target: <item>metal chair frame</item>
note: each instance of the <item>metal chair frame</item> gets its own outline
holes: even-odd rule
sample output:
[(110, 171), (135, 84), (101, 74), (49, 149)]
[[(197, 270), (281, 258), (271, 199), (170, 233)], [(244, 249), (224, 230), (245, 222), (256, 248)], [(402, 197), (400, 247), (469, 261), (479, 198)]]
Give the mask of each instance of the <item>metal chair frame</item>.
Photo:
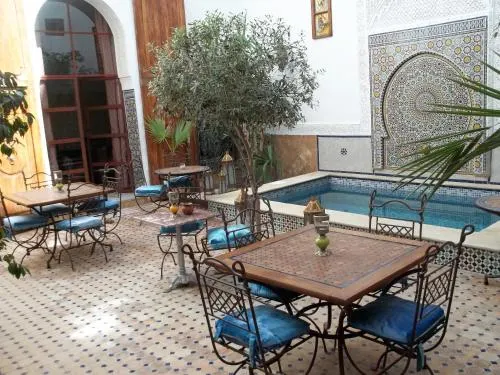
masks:
[[(67, 199), (66, 204), (72, 208), (72, 213), (67, 220), (69, 220), (69, 227), (71, 228), (71, 222), (76, 218), (82, 216), (94, 216), (99, 218), (102, 222), (101, 228), (92, 228), (84, 229), (74, 232), (69, 230), (57, 229), (57, 221), (53, 227), (54, 235), (54, 243), (51, 257), (47, 262), (47, 267), (50, 268), (50, 263), (55, 257), (58, 242), (60, 246), (58, 261), (60, 263), (63, 250), (67, 254), (70, 260), (72, 270), (74, 270), (74, 265), (69, 250), (87, 245), (91, 245), (91, 249), (90, 256), (94, 253), (96, 245), (99, 245), (103, 251), (106, 263), (108, 260), (105, 247), (109, 248), (109, 252), (113, 251), (113, 245), (104, 243), (106, 236), (105, 221), (104, 223), (105, 212), (101, 212), (90, 207), (89, 200), (74, 200), (71, 194), (85, 186), (96, 186), (92, 183), (82, 183), (72, 189), (71, 185), (71, 178), (68, 176)], [(66, 232), (70, 243), (66, 246), (59, 236), (61, 232)], [(105, 197), (104, 190), (101, 197), (94, 197), (96, 204)], [(92, 242), (87, 243), (86, 238), (87, 233), (92, 240)], [(78, 211), (78, 207), (85, 206), (86, 209), (81, 212)]]
[[(251, 208), (247, 208), (241, 211), (231, 218), (227, 218), (225, 211), (221, 208), (219, 208), (219, 213), (224, 225), (224, 230), (226, 234), (226, 243), (228, 244), (227, 248), (221, 249), (219, 250), (224, 250), (231, 251), (261, 240), (274, 237), (275, 235), (274, 217), (269, 200), (263, 197), (261, 199), (267, 207), (267, 211)], [(237, 236), (236, 233), (243, 229), (232, 230), (228, 230), (228, 227), (234, 224), (246, 224), (251, 233), (243, 236)], [(211, 250), (206, 238), (201, 240), (204, 253), (205, 253), (209, 256)], [(232, 249), (230, 238), (234, 238), (234, 245)]]
[[(235, 374), (245, 366), (249, 367), (249, 374), (253, 374), (256, 369), (268, 374), (272, 373), (271, 366), (277, 364), (280, 373), (282, 372), (281, 359), (285, 354), (312, 338), (316, 339), (312, 359), (305, 374), (309, 374), (315, 361), (318, 345), (318, 338), (309, 333), (278, 349), (265, 351), (262, 343), (254, 308), (253, 297), (249, 289), (244, 266), (241, 262), (237, 261), (230, 267), (215, 258), (206, 258), (202, 261), (195, 260), (195, 253), (190, 245), (185, 244), (181, 250), (190, 257), (197, 280), (205, 316), (213, 349), (218, 358), (227, 365), (237, 366)], [(242, 328), (256, 336), (257, 341), (258, 355), (255, 368), (251, 367), (250, 356), (246, 348), (224, 339), (216, 340), (215, 336), (214, 321), (220, 319), (229, 314), (242, 322), (246, 328)], [(241, 355), (241, 359), (232, 361), (227, 359), (219, 350), (219, 346)], [(255, 331), (250, 330), (253, 325)]]
[[(30, 256), (31, 252), (37, 249), (41, 249), (46, 253), (50, 253), (51, 251), (47, 245), (46, 241), (49, 234), (49, 228), (52, 224), (51, 218), (48, 218), (47, 224), (39, 227), (27, 229), (26, 230), (14, 231), (7, 208), (5, 203), (5, 199), (1, 190), (0, 191), (1, 210), (0, 215), (0, 227), (2, 228), (8, 233), (7, 240), (16, 244), (11, 253), (14, 257), (14, 253), (20, 248), (26, 250), (20, 262), (22, 264), (26, 256)], [(9, 224), (10, 229), (6, 229), (2, 226), (5, 218)], [(26, 234), (26, 237), (18, 236)], [(2, 211), (6, 215), (2, 216)]]
[[(365, 374), (355, 362), (346, 345), (346, 338), (361, 337), (382, 345), (387, 348), (377, 362), (375, 370), (379, 374), (384, 374), (395, 365), (406, 358), (402, 373), (403, 375), (408, 370), (411, 360), (418, 357), (417, 352), (420, 345), (424, 345), (430, 338), (440, 334), (437, 341), (423, 348), (424, 352), (432, 351), (442, 342), (445, 336), (450, 314), (459, 263), (463, 250), (462, 246), (467, 236), (474, 232), (474, 226), (466, 225), (462, 230), (459, 242), (456, 246), (453, 242), (446, 242), (440, 246), (432, 245), (427, 249), (425, 258), (418, 268), (409, 271), (399, 276), (387, 285), (382, 291), (382, 295), (388, 294), (392, 286), (410, 275), (417, 275), (417, 280), (414, 301), (416, 305), (415, 315), (413, 320), (412, 333), (409, 343), (405, 344), (374, 335), (351, 327), (348, 322), (344, 326), (344, 321), (352, 312), (355, 306), (350, 306), (341, 310), (338, 328), (339, 349), (338, 353), (341, 371), (343, 375), (344, 351), (349, 361), (359, 373)], [(425, 307), (431, 305), (441, 306), (445, 312), (444, 319), (430, 330), (417, 337), (417, 324), (431, 312), (424, 313)], [(439, 253), (447, 246), (453, 246), (456, 250), (455, 254), (447, 260), (432, 268), (428, 266), (437, 260)], [(389, 353), (394, 353), (399, 356), (388, 364), (387, 363)], [(423, 357), (424, 362), (422, 369), (426, 369), (433, 375), (433, 371)]]
[(21, 171), (22, 174), (26, 190), (38, 189), (53, 186), (53, 181), (51, 175), (47, 173), (43, 172), (37, 172), (30, 176), (26, 176), (25, 171)]
[[(171, 251), (174, 239), (176, 238), (176, 233), (174, 232), (172, 233), (159, 233), (157, 236), (157, 242), (160, 250), (163, 254), (160, 270), (160, 279), (163, 279), (164, 262), (167, 256), (170, 255), (173, 261), (174, 265), (178, 266), (177, 265), (174, 254), (178, 254), (178, 250)], [(181, 235), (184, 237), (194, 237), (194, 240), (197, 251), (200, 255), (200, 259), (204, 256), (202, 255), (210, 256), (204, 252), (203, 247), (201, 250), (198, 244), (199, 240), (197, 236), (205, 230), (205, 233), (208, 229), (208, 220), (204, 220), (206, 225), (198, 230), (189, 232), (183, 232)], [(162, 239), (167, 238), (168, 245), (162, 246)]]
[[(422, 197), (420, 201), (420, 206), (417, 208), (412, 207), (406, 202), (402, 200), (394, 199), (386, 201), (380, 204), (375, 204), (377, 190), (373, 190), (370, 196), (369, 207), (369, 232), (372, 233), (374, 231), (379, 234), (384, 234), (399, 237), (422, 240), (422, 228), (424, 221), (424, 212), (428, 200), (425, 194)], [(419, 216), (419, 220), (400, 219), (395, 217), (378, 215), (373, 214), (375, 209), (382, 209), (392, 205), (401, 206), (406, 208)], [(401, 225), (390, 223), (383, 223), (379, 222), (379, 218), (383, 218), (412, 223), (409, 225)], [(419, 227), (418, 237), (415, 236), (415, 227), (417, 223)], [(375, 226), (372, 225), (373, 218), (375, 218)]]

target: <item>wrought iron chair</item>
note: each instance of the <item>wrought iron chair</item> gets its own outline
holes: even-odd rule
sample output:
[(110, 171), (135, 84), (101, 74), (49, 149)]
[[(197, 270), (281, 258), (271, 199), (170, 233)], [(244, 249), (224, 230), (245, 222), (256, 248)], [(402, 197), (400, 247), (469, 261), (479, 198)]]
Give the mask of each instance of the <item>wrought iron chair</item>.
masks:
[[(427, 198), (424, 193), (420, 201), (420, 206), (416, 208), (412, 207), (405, 201), (396, 199), (385, 201), (381, 203), (376, 203), (376, 197), (377, 191), (373, 190), (370, 197), (369, 206), (369, 233), (373, 232), (383, 234), (399, 237), (422, 240), (422, 228), (424, 221), (424, 213), (427, 202)], [(415, 231), (418, 224), (418, 236), (415, 235)], [(375, 225), (373, 227), (373, 221), (375, 221)], [(381, 219), (389, 219), (387, 220), (379, 220)]]
[[(172, 251), (172, 247), (176, 234), (176, 229), (175, 224), (171, 226), (163, 226), (160, 228), (160, 232), (157, 236), (157, 240), (160, 250), (163, 254), (161, 265), (160, 279), (164, 278), (163, 277), (164, 263), (167, 256), (170, 255), (175, 265), (177, 265), (174, 254), (177, 254), (177, 250)], [(199, 240), (198, 237), (202, 232), (208, 228), (207, 220), (198, 220), (198, 221), (182, 225), (181, 234), (184, 237), (193, 237), (197, 250), (201, 257), (208, 254), (204, 253), (203, 249), (200, 249), (198, 244)], [(166, 238), (166, 243), (162, 244)]]
[(124, 177), (127, 173), (127, 166), (123, 165), (116, 168), (111, 168), (107, 163), (103, 170), (103, 196), (85, 201), (79, 203), (76, 207), (77, 211), (80, 213), (86, 212), (91, 214), (96, 213), (103, 214), (104, 222), (104, 234), (107, 238), (110, 235), (115, 236), (122, 245), (123, 243), (121, 238), (115, 231), (121, 220), (122, 208), (122, 196)]
[[(44, 172), (39, 172), (29, 176), (27, 176), (23, 170), (22, 174), (26, 190), (32, 190), (46, 188), (51, 187), (55, 184), (50, 175)], [(50, 217), (55, 215), (55, 217), (64, 215), (70, 213), (71, 208), (62, 203), (57, 203), (48, 205), (35, 208), (37, 209), (32, 209), (37, 213)]]
[(4, 232), (7, 239), (13, 242), (15, 246), (11, 253), (13, 255), (18, 248), (24, 249), (25, 253), (19, 263), (22, 264), (26, 256), (30, 255), (32, 251), (40, 248), (47, 252), (50, 252), (46, 245), (46, 241), (49, 231), (49, 226), (52, 222), (49, 216), (35, 213), (22, 215), (9, 215), (1, 189), (0, 191), (0, 199), (1, 203), (0, 216), (0, 227)]
[(207, 237), (201, 240), (202, 245), (205, 253), (210, 255), (210, 251), (221, 250), (225, 250), (230, 251), (264, 239), (273, 237), (275, 236), (274, 217), (268, 198), (261, 198), (267, 208), (267, 211), (257, 209), (249, 208), (242, 210), (233, 217), (229, 219), (224, 210), (219, 208), (220, 215), (223, 222), (223, 226), (208, 229)]
[[(219, 250), (225, 250), (229, 251), (243, 247), (262, 240), (271, 238), (275, 236), (274, 218), (270, 203), (267, 198), (260, 198), (267, 207), (267, 211), (250, 208), (242, 210), (232, 218), (227, 218), (224, 210), (219, 209), (224, 225), (222, 227), (210, 228), (207, 232), (207, 237), (201, 240), (203, 253), (210, 257), (210, 251)], [(277, 302), (285, 307), (290, 314), (293, 314), (292, 306), (292, 302), (299, 298), (299, 294), (288, 290), (272, 287), (268, 285), (250, 280), (249, 287), (253, 295), (265, 301), (272, 301)]]
[[(432, 245), (427, 249), (425, 258), (418, 268), (411, 270), (395, 279), (385, 287), (381, 296), (377, 299), (363, 306), (358, 307), (352, 306), (342, 310), (339, 319), (339, 362), (343, 370), (344, 352), (351, 363), (360, 373), (364, 373), (354, 361), (346, 345), (346, 339), (354, 337), (361, 337), (385, 346), (386, 348), (376, 365), (377, 374), (382, 374), (406, 358), (401, 374), (406, 372), (412, 359), (417, 359), (417, 371), (426, 369), (433, 374), (425, 359), (425, 353), (435, 349), (443, 340), (446, 332), (450, 314), (459, 262), (463, 250), (462, 246), (467, 236), (474, 232), (474, 226), (466, 225), (462, 230), (458, 245), (448, 242), (440, 246)], [(411, 274), (416, 274), (415, 295), (410, 299), (405, 299), (389, 293), (391, 286)], [(439, 257), (446, 249), (452, 249), (452, 254), (448, 257)], [(398, 356), (387, 364), (389, 353), (394, 353)], [(347, 316), (347, 325), (343, 324)]]
[[(182, 251), (190, 257), (193, 263), (193, 268), (196, 275), (212, 346), (217, 357), (226, 364), (236, 366), (235, 374), (246, 365), (250, 374), (254, 374), (254, 370), (260, 370), (267, 374), (272, 374), (271, 366), (277, 364), (279, 371), (282, 372), (281, 360), (285, 354), (313, 337), (309, 328), (309, 323), (268, 305), (254, 303), (246, 276), (244, 265), (238, 261), (233, 264), (231, 268), (215, 258), (206, 258), (201, 262), (195, 259), (195, 254), (191, 246), (187, 244), (183, 246)], [(315, 344), (311, 362), (306, 372), (307, 375), (311, 370), (317, 355), (318, 339), (314, 336)], [(221, 347), (225, 351), (229, 350), (240, 355), (237, 360), (229, 360), (227, 356), (220, 352)]]
[[(67, 195), (67, 205), (73, 208), (73, 214), (66, 219), (56, 222), (54, 226), (55, 238), (52, 254), (47, 264), (50, 269), (50, 262), (55, 257), (58, 243), (60, 247), (58, 260), (59, 264), (63, 250), (68, 255), (73, 271), (74, 267), (69, 250), (86, 245), (91, 245), (91, 255), (93, 254), (96, 246), (99, 245), (103, 251), (106, 263), (108, 261), (106, 247), (111, 251), (113, 250), (112, 244), (103, 243), (106, 238), (106, 233), (104, 220), (105, 212), (91, 207), (91, 204), (95, 204), (97, 208), (105, 198), (103, 189), (102, 196), (90, 200), (76, 201), (71, 195), (87, 186), (96, 186), (91, 183), (77, 183), (72, 185), (71, 178), (68, 178)], [(63, 232), (67, 234), (64, 242), (61, 238), (60, 235)], [(85, 210), (80, 211), (75, 208), (85, 205)], [(87, 242), (87, 235), (93, 241)]]
[[(134, 196), (137, 206), (142, 210), (148, 213), (152, 213), (162, 207), (166, 207), (168, 200), (167, 192), (169, 187), (165, 184), (159, 184), (157, 185), (146, 185), (138, 187), (134, 191)], [(151, 206), (147, 207), (149, 203)]]

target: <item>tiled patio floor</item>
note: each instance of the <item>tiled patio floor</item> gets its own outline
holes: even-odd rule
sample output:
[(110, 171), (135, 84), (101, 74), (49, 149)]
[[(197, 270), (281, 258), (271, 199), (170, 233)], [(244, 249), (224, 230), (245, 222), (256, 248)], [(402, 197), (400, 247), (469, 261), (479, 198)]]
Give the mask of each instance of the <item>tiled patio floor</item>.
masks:
[[(56, 262), (51, 270), (45, 268), (45, 254), (33, 253), (26, 261), (33, 275), (19, 281), (3, 273), (0, 278), (0, 374), (149, 374), (230, 374), (232, 369), (221, 364), (212, 352), (197, 289), (193, 287), (165, 293), (169, 278), (159, 280), (160, 253), (156, 244), (157, 228), (130, 219), (122, 220), (119, 231), (125, 241), (125, 245), (116, 244), (106, 265), (102, 253), (97, 252), (90, 258), (88, 247), (72, 251), (76, 271), (72, 272), (68, 259), (63, 257), (61, 265)], [(484, 286), (480, 275), (460, 272), (450, 327), (444, 342), (429, 358), (431, 366), (439, 374), (500, 374), (500, 283), (493, 279), (489, 286)], [(308, 365), (312, 345), (305, 345), (284, 358), (285, 374), (301, 374)], [(380, 348), (364, 341), (353, 341), (350, 348), (367, 369), (377, 358)], [(320, 351), (312, 374), (337, 374), (337, 354), (332, 351), (333, 343), (329, 343), (331, 353)], [(170, 261), (166, 268), (166, 276), (175, 274), (175, 266)], [(348, 369), (347, 374), (354, 374), (353, 369)]]

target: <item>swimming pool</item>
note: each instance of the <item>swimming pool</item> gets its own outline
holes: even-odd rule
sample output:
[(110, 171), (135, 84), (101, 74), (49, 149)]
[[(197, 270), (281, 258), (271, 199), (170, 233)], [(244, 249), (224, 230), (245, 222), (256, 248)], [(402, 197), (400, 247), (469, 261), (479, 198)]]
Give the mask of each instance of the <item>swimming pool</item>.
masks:
[[(274, 201), (299, 205), (306, 205), (311, 196), (317, 197), (324, 208), (339, 211), (368, 215), (368, 206), (370, 193), (377, 188), (377, 202), (393, 199), (403, 199), (414, 208), (419, 206), (418, 197), (413, 193), (414, 187), (409, 186), (399, 190), (393, 190), (398, 185), (392, 182), (350, 178), (326, 177), (276, 190), (266, 192), (264, 196)], [(467, 224), (473, 224), (477, 231), (486, 228), (500, 219), (497, 215), (491, 214), (475, 207), (473, 202), (480, 196), (495, 194), (495, 192), (487, 190), (445, 187), (440, 189), (427, 204), (424, 216), (424, 223), (439, 226), (454, 228), (461, 228)], [(411, 219), (412, 214), (393, 205), (389, 211), (383, 213), (403, 219)]]

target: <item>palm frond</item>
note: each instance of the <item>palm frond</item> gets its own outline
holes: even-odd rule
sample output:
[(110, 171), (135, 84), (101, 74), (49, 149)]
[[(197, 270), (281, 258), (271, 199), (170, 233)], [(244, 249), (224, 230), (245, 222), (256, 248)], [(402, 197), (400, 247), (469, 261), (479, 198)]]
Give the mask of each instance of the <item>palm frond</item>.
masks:
[(166, 141), (170, 136), (170, 130), (165, 124), (164, 120), (160, 118), (146, 118), (146, 124), (147, 130), (154, 142), (158, 143), (162, 143)]
[(192, 129), (193, 127), (191, 121), (182, 120), (178, 122), (173, 130), (173, 142), (172, 146), (174, 151), (181, 145), (188, 142), (190, 138)]
[[(461, 131), (414, 141), (410, 144), (426, 144), (421, 150), (404, 156), (413, 158), (418, 155), (418, 157), (409, 161), (399, 168), (397, 175), (400, 179), (397, 189), (419, 181), (416, 188), (422, 193), (426, 193), (431, 196), (441, 187), (443, 183), (456, 174), (465, 166), (476, 158), (495, 149), (500, 147), (500, 128), (487, 137), (488, 127), (479, 127), (481, 128)], [(500, 109), (448, 104), (433, 104), (434, 108), (426, 112), (451, 115), (481, 117), (500, 117)], [(500, 100), (500, 90), (480, 82), (475, 81), (465, 76), (454, 76), (450, 80), (471, 91), (482, 94), (496, 100)], [(481, 61), (483, 65), (495, 73), (500, 75), (500, 69)], [(499, 57), (499, 53), (493, 52)]]

